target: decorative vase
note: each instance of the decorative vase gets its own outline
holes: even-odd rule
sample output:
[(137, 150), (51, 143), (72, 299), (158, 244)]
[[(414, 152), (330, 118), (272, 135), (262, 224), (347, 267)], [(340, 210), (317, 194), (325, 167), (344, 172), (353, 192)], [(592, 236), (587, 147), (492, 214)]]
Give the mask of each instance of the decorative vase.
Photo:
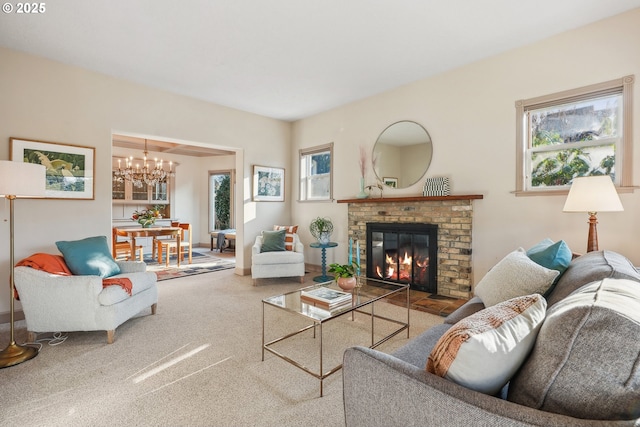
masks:
[(324, 245), (329, 243), (330, 241), (331, 234), (327, 232), (323, 232), (319, 234), (318, 239), (318, 243), (322, 244)]
[(364, 198), (368, 198), (368, 194), (364, 191), (364, 177), (361, 177), (360, 180), (360, 191), (357, 196), (357, 198), (364, 199)]
[(155, 219), (139, 219), (138, 221), (142, 228), (148, 228), (152, 226), (155, 222)]
[(338, 286), (345, 291), (349, 291), (355, 288), (357, 283), (357, 281), (356, 277), (341, 277), (337, 279)]

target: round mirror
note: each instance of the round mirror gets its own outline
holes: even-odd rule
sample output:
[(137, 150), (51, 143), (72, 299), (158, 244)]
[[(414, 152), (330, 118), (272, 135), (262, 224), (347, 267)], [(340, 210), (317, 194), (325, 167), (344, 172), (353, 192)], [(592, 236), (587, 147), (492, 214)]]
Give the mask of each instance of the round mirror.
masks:
[(400, 121), (389, 126), (380, 134), (373, 148), (373, 170), (380, 181), (385, 185), (396, 188), (406, 188), (418, 182), (425, 174), (430, 164), (432, 157), (432, 142), (429, 134), (420, 124), (410, 121)]

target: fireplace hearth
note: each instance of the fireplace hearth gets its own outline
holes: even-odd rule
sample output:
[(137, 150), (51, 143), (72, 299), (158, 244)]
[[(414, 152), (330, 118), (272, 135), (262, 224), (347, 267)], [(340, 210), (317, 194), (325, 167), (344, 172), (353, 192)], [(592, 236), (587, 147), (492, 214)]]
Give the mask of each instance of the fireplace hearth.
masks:
[(367, 262), (366, 273), (367, 277), (380, 279), (400, 283), (408, 283), (412, 289), (433, 293), (437, 293), (437, 250), (438, 224), (414, 223), (367, 223), (366, 227), (367, 239)]

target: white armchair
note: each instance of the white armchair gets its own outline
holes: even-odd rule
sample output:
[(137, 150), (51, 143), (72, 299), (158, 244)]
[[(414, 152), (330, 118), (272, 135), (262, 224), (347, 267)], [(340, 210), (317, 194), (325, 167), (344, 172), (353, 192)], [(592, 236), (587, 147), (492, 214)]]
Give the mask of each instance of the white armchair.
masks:
[(120, 274), (110, 277), (110, 279), (125, 277), (130, 279), (132, 283), (131, 296), (121, 287), (116, 285), (103, 287), (103, 279), (96, 275), (76, 275), (66, 276), (53, 274), (33, 268), (21, 266), (15, 268), (15, 283), (26, 320), (29, 341), (34, 341), (37, 333), (67, 331), (90, 331), (103, 330), (107, 331), (107, 341), (110, 345), (114, 341), (115, 329), (120, 325), (146, 308), (151, 307), (151, 314), (155, 314), (158, 298), (156, 283), (157, 277), (155, 273), (146, 271), (146, 263), (137, 261), (116, 261), (121, 270)]
[(293, 234), (293, 251), (261, 252), (263, 240), (262, 235), (257, 236), (254, 244), (252, 248), (252, 265), (251, 269), (254, 287), (256, 285), (257, 279), (266, 278), (293, 277), (300, 277), (300, 283), (304, 282), (305, 269), (304, 252), (304, 247), (297, 234)]

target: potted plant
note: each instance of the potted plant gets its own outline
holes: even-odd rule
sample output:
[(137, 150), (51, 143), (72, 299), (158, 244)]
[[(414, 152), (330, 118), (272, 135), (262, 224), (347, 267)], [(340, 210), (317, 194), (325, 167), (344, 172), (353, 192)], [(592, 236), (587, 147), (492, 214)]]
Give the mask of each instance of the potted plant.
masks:
[(330, 240), (331, 234), (333, 231), (333, 224), (330, 218), (317, 217), (310, 224), (310, 232), (312, 236), (316, 238), (320, 244), (327, 244)]
[(359, 265), (355, 260), (350, 264), (342, 264), (334, 263), (330, 264), (328, 272), (333, 274), (337, 283), (339, 287), (346, 291), (354, 288), (357, 284), (356, 273), (359, 269)]
[(147, 228), (154, 224), (158, 217), (155, 211), (150, 209), (145, 209), (141, 211), (135, 211), (132, 215), (132, 219), (138, 222), (143, 228)]

